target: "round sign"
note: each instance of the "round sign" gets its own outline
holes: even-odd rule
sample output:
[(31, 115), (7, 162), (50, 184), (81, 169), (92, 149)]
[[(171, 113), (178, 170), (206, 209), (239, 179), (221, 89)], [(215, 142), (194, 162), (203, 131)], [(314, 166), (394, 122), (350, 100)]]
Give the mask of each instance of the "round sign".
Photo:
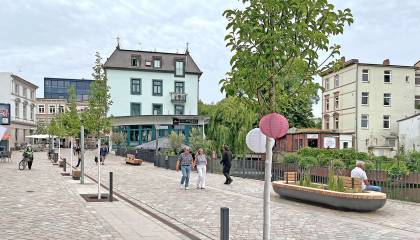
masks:
[(264, 135), (268, 136), (268, 137), (276, 139), (276, 138), (280, 138), (286, 135), (289, 127), (287, 119), (283, 116), (277, 113), (273, 113), (266, 115), (261, 119), (259, 123), (259, 127)]
[(256, 153), (265, 153), (266, 149), (266, 136), (261, 132), (259, 128), (255, 128), (248, 132), (248, 133), (246, 137), (246, 143), (249, 149)]

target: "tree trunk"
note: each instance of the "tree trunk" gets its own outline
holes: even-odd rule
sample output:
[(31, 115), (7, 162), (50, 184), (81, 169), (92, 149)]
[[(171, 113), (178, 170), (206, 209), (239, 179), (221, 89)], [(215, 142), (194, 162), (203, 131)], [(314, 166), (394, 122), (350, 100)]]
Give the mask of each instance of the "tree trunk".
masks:
[(70, 174), (72, 177), (73, 161), (73, 136), (70, 141), (71, 141), (70, 148)]
[(101, 198), (100, 183), (101, 185), (101, 163), (100, 154), (101, 144), (101, 140), (98, 136), (98, 200), (102, 199)]
[(270, 212), (270, 204), (271, 182), (272, 160), (272, 149), (273, 145), (272, 143), (273, 139), (268, 137), (266, 137), (266, 149), (265, 170), (264, 195), (264, 200), (263, 209), (264, 213), (263, 232), (263, 239), (265, 240), (269, 240), (270, 238), (271, 219)]

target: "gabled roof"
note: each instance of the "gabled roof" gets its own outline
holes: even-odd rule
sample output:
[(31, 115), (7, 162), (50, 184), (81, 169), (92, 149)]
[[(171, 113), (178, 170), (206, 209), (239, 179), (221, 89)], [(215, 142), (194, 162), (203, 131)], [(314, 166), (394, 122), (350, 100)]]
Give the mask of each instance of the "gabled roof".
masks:
[[(150, 51), (145, 51), (129, 50), (121, 49), (117, 47), (105, 63), (104, 66), (105, 69), (117, 69), (138, 70), (162, 72), (175, 72), (175, 60), (184, 60), (185, 64), (185, 73), (202, 75), (202, 72), (196, 64), (188, 52), (180, 54), (178, 53), (154, 52)], [(161, 58), (161, 68), (153, 68), (153, 61), (152, 66), (146, 66), (145, 63), (147, 61), (151, 61), (155, 58)], [(140, 66), (132, 66), (131, 63), (132, 56), (140, 56)]]
[(38, 89), (38, 86), (18, 76), (13, 74), (10, 75), (13, 80), (22, 82), (36, 89)]

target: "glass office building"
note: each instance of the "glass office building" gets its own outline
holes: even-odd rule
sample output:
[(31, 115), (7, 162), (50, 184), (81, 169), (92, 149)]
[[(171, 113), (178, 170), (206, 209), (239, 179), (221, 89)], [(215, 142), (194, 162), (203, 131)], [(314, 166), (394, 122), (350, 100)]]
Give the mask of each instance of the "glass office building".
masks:
[(74, 86), (76, 91), (76, 95), (77, 101), (87, 101), (89, 98), (90, 89), (90, 85), (94, 80), (79, 79), (75, 79), (53, 78), (44, 78), (44, 99), (68, 99), (68, 89), (70, 86)]

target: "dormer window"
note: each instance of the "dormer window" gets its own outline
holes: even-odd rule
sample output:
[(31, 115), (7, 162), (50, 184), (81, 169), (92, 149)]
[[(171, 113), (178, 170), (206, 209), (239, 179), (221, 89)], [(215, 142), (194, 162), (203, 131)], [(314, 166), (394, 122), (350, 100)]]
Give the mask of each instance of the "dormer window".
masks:
[(140, 65), (140, 56), (132, 56), (131, 59), (131, 66), (134, 67), (139, 67)]
[(176, 60), (175, 63), (175, 76), (179, 76), (183, 77), (185, 75), (185, 71), (184, 64), (185, 64), (184, 60)]
[(161, 68), (161, 58), (154, 57), (153, 60), (153, 68)]

